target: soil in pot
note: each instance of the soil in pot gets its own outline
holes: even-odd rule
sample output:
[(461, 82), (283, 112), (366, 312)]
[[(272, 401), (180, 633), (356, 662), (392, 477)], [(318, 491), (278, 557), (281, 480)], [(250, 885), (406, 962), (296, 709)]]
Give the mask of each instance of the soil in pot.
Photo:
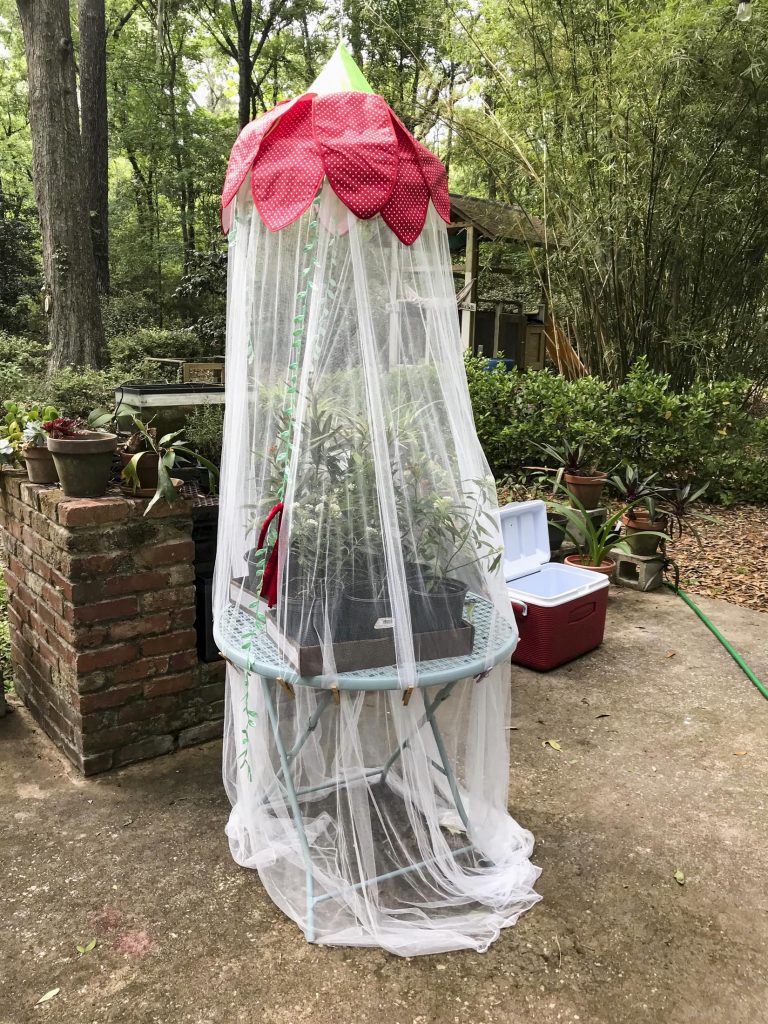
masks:
[(105, 493), (111, 477), (113, 455), (117, 445), (117, 435), (93, 431), (85, 431), (76, 438), (48, 438), (48, 447), (52, 454), (65, 497), (101, 498)]
[(339, 632), (340, 638), (346, 641), (377, 639), (386, 639), (392, 636), (392, 613), (387, 584), (383, 582), (376, 585), (369, 582), (358, 584), (344, 589), (341, 599)]
[[(136, 465), (136, 470), (139, 481), (139, 488), (143, 490), (152, 489), (156, 489), (158, 482), (158, 468), (159, 458), (156, 452), (149, 451), (143, 453)], [(119, 454), (122, 467), (125, 468), (136, 454), (121, 450)]]
[(409, 597), (411, 620), (413, 633), (422, 633), (455, 628), (462, 623), (467, 586), (458, 579), (426, 577), (417, 582), (413, 581), (409, 583)]
[(624, 539), (632, 553), (639, 556), (649, 557), (657, 553), (661, 541), (660, 537), (640, 535), (647, 531), (666, 533), (668, 526), (667, 522), (664, 518), (651, 523), (648, 515), (644, 516), (640, 513), (636, 513), (635, 517), (631, 519), (626, 515), (622, 516), (622, 523), (625, 529)]
[(613, 576), (616, 564), (614, 560), (609, 558), (603, 559), (599, 566), (588, 564), (581, 555), (575, 554), (566, 556), (564, 560), (566, 564), (589, 570), (609, 577)]
[(564, 477), (567, 489), (586, 509), (593, 509), (598, 506), (601, 497), (607, 474), (599, 473), (592, 476), (583, 476), (571, 474), (566, 472)]
[(24, 449), (23, 455), (25, 460), (27, 472), (30, 482), (42, 484), (50, 484), (57, 483), (59, 479), (53, 457), (48, 448), (39, 446), (31, 446)]

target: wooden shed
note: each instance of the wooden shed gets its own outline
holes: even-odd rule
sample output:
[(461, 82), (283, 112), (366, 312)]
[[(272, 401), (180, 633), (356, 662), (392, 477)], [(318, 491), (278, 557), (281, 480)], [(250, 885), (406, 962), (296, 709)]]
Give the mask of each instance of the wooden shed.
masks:
[[(474, 353), (511, 360), (520, 369), (543, 368), (548, 347), (547, 330), (548, 313), (544, 296), (537, 310), (527, 312), (520, 301), (484, 301), (478, 293), (479, 263), (479, 247), (482, 241), (505, 242), (522, 248), (554, 246), (554, 240), (540, 219), (527, 213), (522, 207), (487, 199), (451, 193), (451, 222), (449, 229), (452, 250), (465, 252), (464, 264), (454, 264), (454, 275), (464, 281), (458, 293), (463, 345)], [(512, 273), (506, 267), (495, 268), (498, 273)]]

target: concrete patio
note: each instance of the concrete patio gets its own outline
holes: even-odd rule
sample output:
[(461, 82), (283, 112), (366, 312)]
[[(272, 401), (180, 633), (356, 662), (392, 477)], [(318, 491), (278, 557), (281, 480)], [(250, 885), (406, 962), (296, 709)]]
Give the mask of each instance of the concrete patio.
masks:
[[(223, 831), (228, 809), (220, 778), (220, 743), (216, 742), (85, 780), (66, 763), (20, 705), (0, 723), (0, 830), (4, 907), (0, 924), (0, 1023), (49, 1020), (58, 1024), (254, 1024), (467, 1024), (581, 1021), (587, 1024), (739, 1024), (768, 1021), (768, 705), (684, 603), (669, 593), (646, 595), (612, 590), (606, 645), (589, 656), (546, 677), (515, 669), (510, 804), (515, 817), (536, 835), (542, 901), (483, 956), (469, 952), (403, 961), (378, 951), (309, 946), (264, 894), (257, 876), (233, 864)], [(768, 679), (768, 615), (703, 598), (700, 603), (763, 679)], [(97, 946), (80, 957), (75, 947), (95, 938)], [(57, 987), (58, 994), (37, 1007), (40, 996)], [(542, 744), (559, 740), (560, 751)]]

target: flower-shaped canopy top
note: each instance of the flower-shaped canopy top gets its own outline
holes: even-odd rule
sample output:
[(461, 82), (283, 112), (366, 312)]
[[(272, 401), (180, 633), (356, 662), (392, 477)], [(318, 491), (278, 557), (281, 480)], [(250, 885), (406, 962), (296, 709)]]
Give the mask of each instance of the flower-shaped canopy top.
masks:
[[(222, 227), (227, 231), (231, 221), (231, 204), (250, 171), (253, 201), (267, 228), (276, 232), (299, 218), (307, 210), (326, 176), (337, 197), (359, 218), (368, 219), (379, 213), (401, 242), (410, 246), (424, 227), (430, 198), (439, 215), (447, 222), (451, 219), (446, 171), (439, 159), (409, 133), (382, 97), (373, 93), (345, 50), (341, 46), (310, 91), (293, 100), (282, 102), (243, 128), (231, 152), (222, 197)], [(356, 91), (322, 91), (335, 60), (353, 67), (359, 77), (346, 78)]]

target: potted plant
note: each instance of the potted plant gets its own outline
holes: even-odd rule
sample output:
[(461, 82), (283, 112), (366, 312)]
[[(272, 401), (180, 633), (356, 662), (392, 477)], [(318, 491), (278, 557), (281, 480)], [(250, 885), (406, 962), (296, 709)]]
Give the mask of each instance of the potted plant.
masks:
[(553, 510), (551, 506), (551, 502), (547, 502), (547, 521), (548, 537), (550, 552), (554, 553), (558, 551), (562, 545), (565, 538), (568, 521), (565, 516)]
[(668, 525), (669, 539), (680, 539), (686, 532), (691, 534), (700, 546), (703, 546), (700, 535), (693, 521), (716, 522), (716, 518), (702, 513), (697, 506), (700, 500), (709, 488), (709, 481), (697, 486), (693, 481), (679, 482), (666, 489), (658, 504)]
[(17, 464), (20, 455), (24, 460), (30, 481), (37, 483), (58, 483), (58, 477), (52, 457), (46, 446), (47, 437), (42, 428), (43, 422), (58, 417), (58, 411), (52, 406), (34, 406), (28, 410), (24, 404), (7, 401), (3, 403), (5, 414), (0, 430), (0, 438), (6, 442), (3, 446), (6, 452), (6, 464)]
[[(157, 432), (153, 426), (147, 425), (143, 430), (138, 428), (131, 433), (119, 452), (122, 469), (121, 478), (125, 481), (124, 486), (130, 488), (135, 495), (146, 496), (144, 492), (150, 492), (149, 496), (154, 495), (158, 484), (158, 476), (159, 454), (151, 445), (157, 442)], [(126, 467), (132, 464), (134, 472), (125, 473)]]
[(22, 454), (25, 461), (28, 475), (31, 482), (45, 484), (51, 484), (59, 482), (59, 478), (53, 456), (47, 445), (47, 436), (42, 424), (58, 417), (58, 411), (53, 407), (47, 407), (42, 410), (34, 409), (29, 412), (23, 432)]
[(171, 472), (177, 464), (200, 464), (208, 471), (210, 489), (214, 491), (218, 470), (212, 463), (189, 448), (183, 437), (185, 431), (181, 430), (166, 434), (158, 439), (154, 428), (133, 415), (131, 418), (136, 429), (129, 439), (128, 445), (137, 450), (126, 452), (121, 476), (126, 489), (139, 496), (150, 496), (145, 492), (155, 490), (143, 515), (148, 514), (160, 500), (164, 500), (172, 505), (178, 498), (181, 481), (174, 482)]
[[(572, 497), (573, 506), (562, 503), (557, 505), (558, 509), (568, 520), (569, 526), (566, 532), (579, 549), (578, 554), (568, 555), (564, 563), (599, 572), (611, 578), (615, 569), (615, 560), (611, 558), (609, 553), (613, 549), (629, 551), (626, 541), (620, 540), (619, 522), (632, 506), (627, 505), (610, 515), (602, 522), (595, 522), (581, 503)], [(574, 528), (580, 532), (575, 534)]]
[(90, 430), (79, 420), (67, 418), (56, 418), (42, 424), (47, 436), (47, 445), (52, 454), (63, 492), (68, 497), (79, 497), (98, 498), (104, 495), (110, 480), (113, 454), (117, 446), (117, 434)]
[(469, 569), (487, 562), (488, 572), (495, 572), (503, 554), (495, 542), (496, 519), (487, 509), (488, 483), (482, 480), (474, 481), (475, 488), (459, 497), (427, 492), (421, 499), (414, 496), (423, 493), (421, 464), (415, 460), (410, 470), (416, 481), (406, 483), (411, 499), (410, 515), (405, 520), (413, 525), (413, 553), (410, 572), (407, 578), (412, 629), (415, 634), (456, 628), (462, 624), (468, 587), (463, 577)]
[(608, 474), (598, 470), (583, 444), (574, 447), (564, 440), (559, 448), (546, 444), (538, 444), (537, 447), (553, 462), (558, 466), (554, 487), (557, 489), (563, 479), (569, 493), (585, 508), (590, 510), (598, 507)]
[(631, 506), (623, 516), (621, 521), (624, 528), (624, 538), (630, 551), (634, 554), (647, 557), (656, 554), (662, 537), (668, 533), (668, 517), (659, 507), (658, 501), (669, 490), (655, 483), (657, 472), (643, 478), (635, 466), (627, 466), (623, 477), (615, 474), (610, 481), (619, 493), (624, 503)]

